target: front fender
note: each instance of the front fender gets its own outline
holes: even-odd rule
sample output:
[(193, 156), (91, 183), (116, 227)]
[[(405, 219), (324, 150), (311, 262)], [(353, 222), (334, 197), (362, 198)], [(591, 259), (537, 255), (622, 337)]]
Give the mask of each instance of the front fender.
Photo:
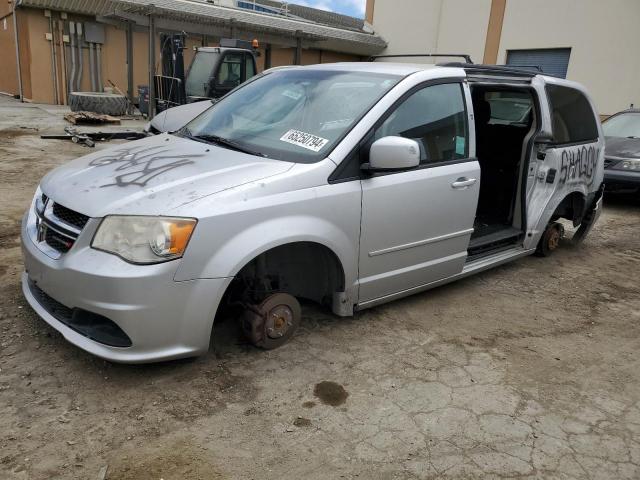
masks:
[(327, 220), (308, 216), (297, 215), (269, 219), (252, 226), (227, 239), (203, 266), (199, 278), (215, 278), (235, 276), (242, 268), (259, 255), (273, 248), (295, 242), (312, 242), (325, 246), (334, 253), (340, 262), (345, 273), (345, 285), (349, 286), (356, 282), (354, 266), (357, 258), (357, 244), (342, 230)]

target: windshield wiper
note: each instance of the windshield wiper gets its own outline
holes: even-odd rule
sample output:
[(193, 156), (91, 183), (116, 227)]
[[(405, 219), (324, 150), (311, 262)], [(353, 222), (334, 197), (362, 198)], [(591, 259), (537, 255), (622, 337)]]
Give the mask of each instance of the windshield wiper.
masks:
[(205, 134), (201, 135), (192, 135), (186, 128), (184, 133), (187, 137), (199, 141), (204, 141), (202, 142), (217, 144), (230, 149), (244, 153), (263, 157), (267, 157), (267, 155), (261, 152), (251, 150), (245, 147), (234, 141), (215, 135), (209, 135)]

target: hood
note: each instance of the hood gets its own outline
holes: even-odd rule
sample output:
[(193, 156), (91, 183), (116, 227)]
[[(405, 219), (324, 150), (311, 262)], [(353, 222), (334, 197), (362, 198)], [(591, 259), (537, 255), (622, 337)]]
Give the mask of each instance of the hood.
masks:
[(212, 101), (204, 101), (196, 102), (174, 107), (164, 111), (155, 116), (150, 122), (150, 126), (154, 128), (158, 132), (174, 132), (186, 125), (190, 121), (212, 106)]
[(41, 182), (42, 191), (56, 202), (66, 207), (92, 217), (101, 217), (108, 214), (169, 215), (172, 210), (202, 197), (288, 171), (295, 164), (287, 162), (263, 158), (167, 134), (162, 134), (137, 141), (121, 144), (77, 159), (48, 173)]
[(640, 139), (635, 138), (615, 137), (606, 137), (605, 140), (606, 147), (605, 148), (605, 155), (608, 157), (631, 158), (640, 158)]

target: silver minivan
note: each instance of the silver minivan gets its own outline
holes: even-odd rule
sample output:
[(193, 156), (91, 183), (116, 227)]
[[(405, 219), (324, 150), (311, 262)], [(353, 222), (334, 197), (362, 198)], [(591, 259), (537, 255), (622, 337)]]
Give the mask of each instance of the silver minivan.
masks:
[(285, 68), (269, 71), (242, 85), (178, 130), (92, 153), (53, 170), (43, 179), (24, 218), (21, 235), (24, 257), (23, 292), (34, 311), (75, 345), (110, 361), (136, 363), (199, 355), (208, 351), (215, 315), (223, 308), (234, 312), (252, 344), (273, 349), (291, 338), (302, 317), (299, 298), (321, 303), (340, 317), (446, 283), (532, 253), (551, 254), (564, 234), (560, 218), (573, 222), (573, 242), (582, 240), (598, 218), (601, 204), (604, 154), (603, 134), (595, 109), (583, 87), (569, 81), (506, 68), (462, 64), (442, 66), (363, 62)]

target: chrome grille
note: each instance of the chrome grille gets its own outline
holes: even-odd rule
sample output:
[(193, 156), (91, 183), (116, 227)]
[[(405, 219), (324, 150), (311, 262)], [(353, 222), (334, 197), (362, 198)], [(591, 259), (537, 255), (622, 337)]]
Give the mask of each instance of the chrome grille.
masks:
[(60, 253), (66, 253), (71, 249), (82, 230), (88, 221), (90, 217), (87, 216), (56, 203), (43, 194), (37, 203), (36, 201), (35, 212), (37, 217), (36, 224), (36, 228), (37, 242), (45, 244), (56, 252)]
[(55, 217), (62, 220), (67, 223), (75, 226), (80, 229), (83, 229), (90, 217), (79, 213), (67, 208), (57, 203), (53, 203), (53, 213)]
[(44, 240), (49, 246), (62, 253), (66, 253), (73, 245), (75, 240), (63, 235), (48, 227), (44, 233)]

